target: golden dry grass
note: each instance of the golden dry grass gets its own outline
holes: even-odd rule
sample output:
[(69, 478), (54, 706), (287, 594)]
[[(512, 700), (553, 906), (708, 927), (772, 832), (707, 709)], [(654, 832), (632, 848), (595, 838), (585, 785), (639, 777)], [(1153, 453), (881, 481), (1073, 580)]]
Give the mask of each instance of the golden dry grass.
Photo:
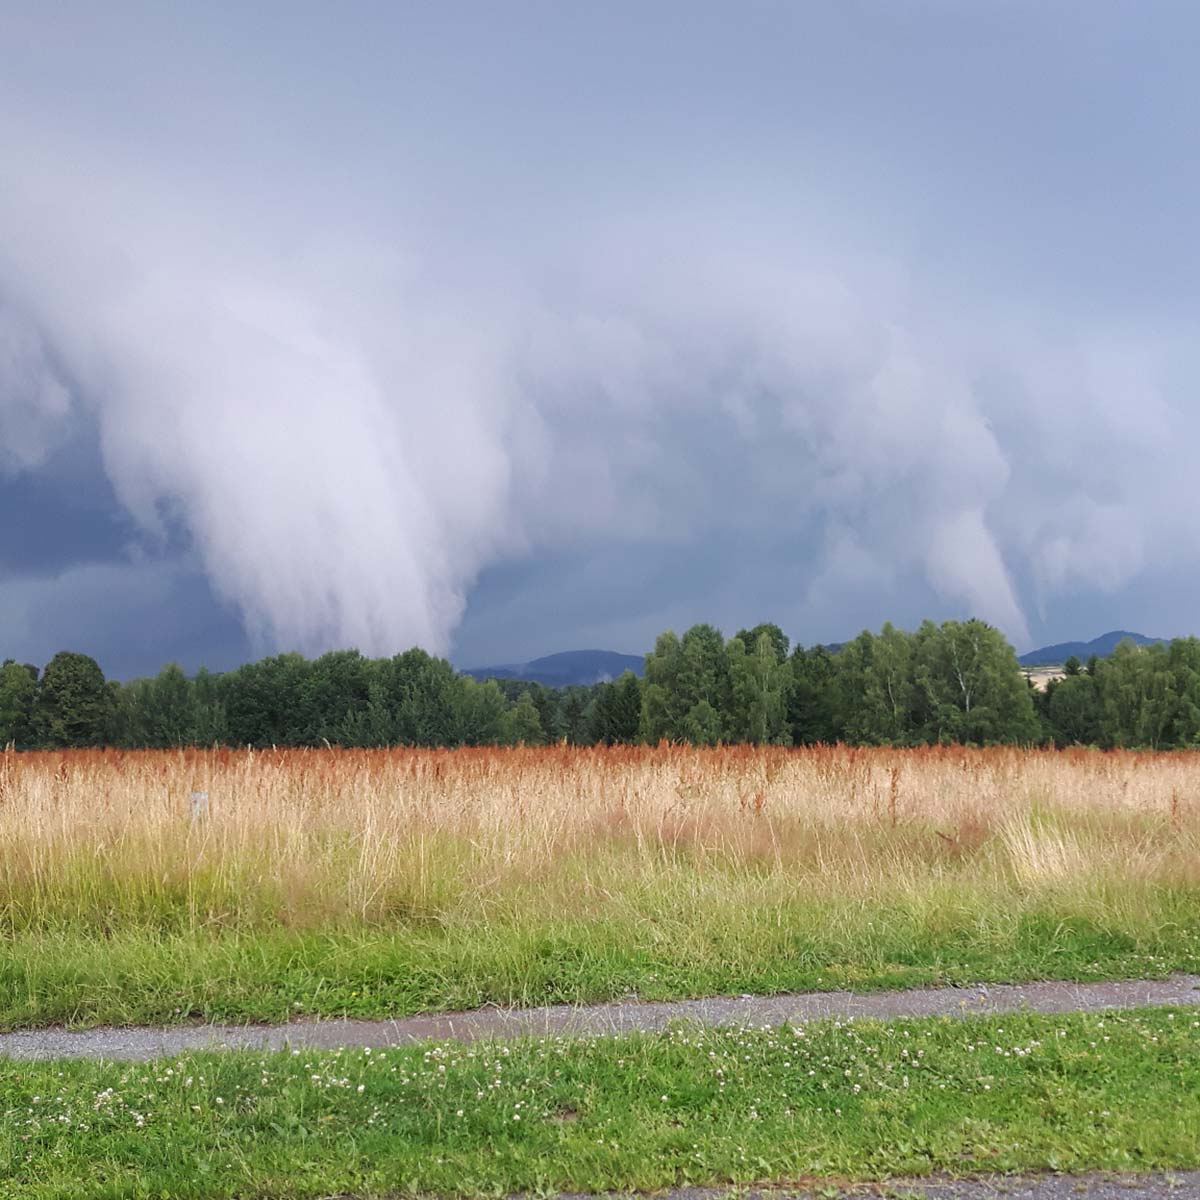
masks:
[[(1103, 978), (1200, 969), (1200, 755), (940, 749), (551, 748), (544, 750), (8, 753), (0, 764), (0, 1025), (275, 1018), (302, 1013), (376, 1015), (497, 1004), (734, 992), (1046, 977)], [(208, 791), (208, 809), (193, 821), (190, 794)]]
[[(802, 894), (831, 901), (939, 903), (948, 887), (1017, 902), (1049, 893), (1107, 896), (1152, 885), (1192, 888), (1200, 881), (1200, 755), (958, 749), (553, 748), (536, 750), (342, 750), (10, 753), (0, 758), (0, 922), (10, 931), (68, 926), (277, 927), (512, 919), (543, 912), (586, 914), (605, 904), (639, 905), (653, 891), (673, 897), (671, 908), (717, 902), (760, 903)], [(188, 798), (195, 789), (209, 792), (207, 811), (193, 821)]]

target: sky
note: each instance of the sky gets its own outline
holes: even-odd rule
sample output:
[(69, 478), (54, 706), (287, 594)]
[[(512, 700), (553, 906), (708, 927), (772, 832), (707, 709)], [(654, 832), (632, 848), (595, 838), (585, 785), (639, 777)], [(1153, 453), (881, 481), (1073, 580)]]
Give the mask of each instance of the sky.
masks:
[(802, 643), (843, 640), (865, 627), (976, 616), (998, 625), (1018, 649), (1125, 627), (1161, 637), (1200, 632), (1200, 511), (1195, 480), (1200, 431), (1200, 158), (1194, 153), (1200, 8), (1155, 0), (880, 0), (437, 3), (0, 3), (0, 656), (42, 663), (61, 647), (87, 651), (118, 679), (152, 672), (168, 660), (220, 670), (274, 650), (396, 652), (415, 644), (471, 667), (582, 647), (644, 652), (659, 631), (709, 620), (727, 631), (771, 619)]

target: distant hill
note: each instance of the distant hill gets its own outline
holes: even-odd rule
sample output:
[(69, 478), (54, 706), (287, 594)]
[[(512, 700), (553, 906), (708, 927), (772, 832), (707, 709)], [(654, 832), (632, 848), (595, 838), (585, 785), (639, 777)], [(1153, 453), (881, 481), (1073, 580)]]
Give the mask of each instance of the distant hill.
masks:
[[(467, 669), (464, 673), (480, 680), (489, 678), (526, 680), (551, 687), (588, 685), (619, 677), (626, 669), (642, 676), (644, 657), (601, 650), (578, 650), (552, 654), (525, 663), (507, 664)], [(1061, 664), (1073, 655), (1084, 663), (1094, 654), (1101, 658), (1109, 656), (1121, 641), (1128, 639), (1141, 646), (1166, 640), (1128, 631), (1110, 631), (1090, 641), (1065, 642), (1036, 649), (1018, 657), (1020, 664), (1029, 667)], [(832, 654), (841, 648), (841, 643), (825, 646)]]
[(562, 652), (542, 657), (529, 662), (468, 669), (464, 673), (480, 680), (489, 678), (526, 680), (552, 687), (563, 687), (575, 685), (589, 685), (619, 677), (626, 669), (641, 677), (643, 666), (643, 657), (602, 650), (580, 650)]
[(1069, 642), (1052, 645), (1031, 651), (1019, 657), (1020, 664), (1024, 666), (1060, 665), (1073, 655), (1085, 664), (1092, 655), (1102, 658), (1109, 656), (1121, 641), (1130, 640), (1139, 645), (1147, 645), (1168, 639), (1155, 638), (1129, 631), (1110, 631), (1088, 642)]

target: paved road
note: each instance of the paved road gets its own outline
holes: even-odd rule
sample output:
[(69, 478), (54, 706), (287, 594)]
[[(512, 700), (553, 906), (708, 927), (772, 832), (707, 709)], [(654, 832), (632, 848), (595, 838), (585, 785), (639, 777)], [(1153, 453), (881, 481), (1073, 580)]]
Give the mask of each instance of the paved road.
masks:
[(1089, 983), (1049, 982), (1027, 984), (928, 988), (876, 993), (830, 992), (751, 997), (726, 997), (662, 1003), (636, 1002), (523, 1009), (485, 1008), (468, 1012), (379, 1021), (341, 1020), (299, 1021), (276, 1026), (215, 1025), (154, 1028), (38, 1029), (0, 1034), (0, 1055), (21, 1060), (72, 1057), (142, 1060), (202, 1049), (268, 1049), (294, 1047), (387, 1046), (431, 1039), (471, 1040), (512, 1036), (606, 1034), (659, 1030), (676, 1021), (693, 1020), (708, 1025), (775, 1025), (834, 1017), (888, 1018), (941, 1015), (956, 1016), (1023, 1011), (1050, 1013), (1164, 1005), (1200, 1005), (1200, 976), (1176, 975), (1164, 980)]
[[(860, 1200), (870, 1197), (918, 1197), (922, 1200), (1122, 1200), (1197, 1200), (1200, 1196), (1200, 1171), (1131, 1175), (1095, 1174), (1067, 1176), (1048, 1175), (1022, 1178), (999, 1176), (986, 1179), (950, 1181), (894, 1181), (886, 1185), (856, 1188), (833, 1194), (827, 1187), (814, 1192), (787, 1189), (769, 1190), (739, 1190), (681, 1189), (660, 1194), (655, 1200), (718, 1200), (735, 1195), (741, 1200), (827, 1200), (833, 1195)], [(563, 1200), (581, 1200), (577, 1198), (559, 1198)]]

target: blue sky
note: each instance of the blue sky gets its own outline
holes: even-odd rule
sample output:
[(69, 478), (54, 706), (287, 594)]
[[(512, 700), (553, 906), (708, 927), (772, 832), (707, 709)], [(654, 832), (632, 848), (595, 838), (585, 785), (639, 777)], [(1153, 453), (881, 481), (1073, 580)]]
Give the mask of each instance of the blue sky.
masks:
[(641, 652), (659, 630), (711, 619), (728, 629), (771, 618), (802, 642), (842, 639), (864, 626), (975, 614), (1000, 625), (1019, 648), (1124, 626), (1163, 635), (1196, 631), (1200, 533), (1195, 484), (1200, 161), (1194, 153), (1196, 8), (1190, 4), (914, 1), (688, 4), (4, 4), (0, 13), (0, 529), (0, 655), (42, 662), (59, 647), (83, 648), (119, 677), (150, 671), (168, 659), (220, 668), (274, 648), (396, 650), (418, 643), (470, 666), (588, 645)]

